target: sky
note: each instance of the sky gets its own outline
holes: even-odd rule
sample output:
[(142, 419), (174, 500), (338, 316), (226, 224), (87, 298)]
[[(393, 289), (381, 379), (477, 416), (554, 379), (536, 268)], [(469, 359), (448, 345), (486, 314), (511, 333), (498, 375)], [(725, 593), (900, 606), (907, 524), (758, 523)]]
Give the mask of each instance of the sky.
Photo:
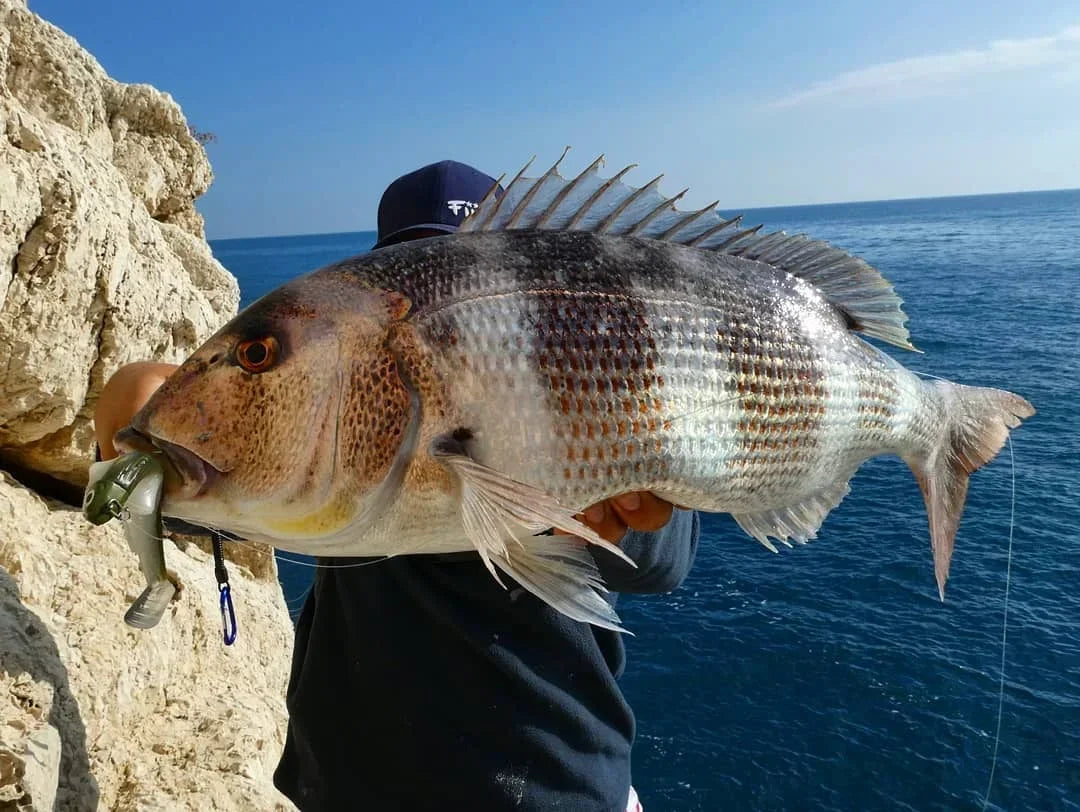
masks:
[(193, 126), (218, 136), (207, 148), (216, 180), (198, 204), (211, 238), (342, 232), (374, 229), (379, 196), (391, 180), (426, 163), (450, 157), (510, 177), (534, 154), (541, 172), (571, 145), (562, 173), (570, 176), (604, 153), (608, 171), (637, 163), (627, 181), (638, 186), (663, 172), (662, 192), (691, 188), (679, 208), (691, 209), (719, 198), (723, 209), (1080, 187), (1080, 6), (1073, 0), (872, 3), (838, 0), (825, 11), (816, 3), (633, 2), (423, 2), (370, 4), (330, 0), (310, 6), (276, 0), (189, 0), (181, 5), (128, 0), (29, 0), (30, 9), (76, 38), (116, 80), (151, 84), (175, 97)]

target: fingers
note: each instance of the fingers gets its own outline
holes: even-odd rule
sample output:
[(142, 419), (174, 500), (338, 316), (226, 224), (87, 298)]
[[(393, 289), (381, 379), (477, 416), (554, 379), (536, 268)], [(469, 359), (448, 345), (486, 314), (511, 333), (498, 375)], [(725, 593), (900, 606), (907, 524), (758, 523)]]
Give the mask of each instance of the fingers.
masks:
[(613, 510), (610, 499), (592, 506), (579, 516), (579, 520), (585, 524), (606, 540), (617, 544), (626, 533), (627, 526), (618, 514)]
[(640, 532), (653, 532), (665, 526), (671, 518), (674, 507), (671, 503), (661, 499), (648, 492), (636, 492), (613, 498), (609, 502), (613, 510), (627, 527)]
[(620, 542), (627, 530), (631, 529), (641, 532), (650, 532), (660, 529), (670, 520), (674, 506), (648, 492), (632, 492), (592, 505), (576, 517), (580, 521), (606, 540), (615, 543)]
[[(613, 509), (609, 500), (593, 505), (574, 517), (579, 521), (591, 529), (607, 541), (618, 544), (627, 531), (627, 525)], [(552, 531), (558, 535), (571, 535), (565, 531), (557, 528)]]
[(137, 362), (120, 367), (106, 383), (99, 396), (94, 415), (95, 438), (100, 449), (102, 460), (110, 459), (120, 454), (114, 443), (115, 434), (129, 424), (132, 418), (175, 369), (175, 365), (152, 362)]

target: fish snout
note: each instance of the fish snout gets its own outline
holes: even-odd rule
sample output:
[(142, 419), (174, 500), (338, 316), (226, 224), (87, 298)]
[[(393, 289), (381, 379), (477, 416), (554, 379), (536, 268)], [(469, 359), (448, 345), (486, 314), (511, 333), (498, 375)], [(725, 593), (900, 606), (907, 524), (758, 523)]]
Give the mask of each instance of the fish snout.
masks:
[(160, 453), (160, 449), (155, 446), (150, 437), (140, 431), (131, 424), (115, 433), (114, 443), (117, 448), (126, 452), (141, 452), (155, 454)]
[(132, 424), (116, 433), (114, 441), (117, 447), (124, 451), (138, 451), (154, 454), (162, 463), (165, 470), (166, 493), (178, 497), (188, 499), (201, 495), (222, 473), (201, 457), (184, 447), (152, 436), (141, 431)]

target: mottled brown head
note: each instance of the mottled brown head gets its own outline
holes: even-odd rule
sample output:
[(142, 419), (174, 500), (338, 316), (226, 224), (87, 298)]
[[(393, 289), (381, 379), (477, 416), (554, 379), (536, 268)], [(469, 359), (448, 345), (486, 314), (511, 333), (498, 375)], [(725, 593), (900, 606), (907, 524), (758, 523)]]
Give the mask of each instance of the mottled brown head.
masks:
[[(341, 533), (361, 517), (391, 473), (417, 406), (401, 374), (389, 340), (393, 325), (407, 315), (410, 301), (398, 293), (370, 288), (350, 274), (329, 270), (298, 279), (253, 304), (211, 338), (173, 374), (132, 421), (133, 428), (163, 450), (174, 466), (163, 505), (164, 513), (272, 540), (319, 539)], [(126, 445), (138, 444), (138, 435), (130, 436)]]

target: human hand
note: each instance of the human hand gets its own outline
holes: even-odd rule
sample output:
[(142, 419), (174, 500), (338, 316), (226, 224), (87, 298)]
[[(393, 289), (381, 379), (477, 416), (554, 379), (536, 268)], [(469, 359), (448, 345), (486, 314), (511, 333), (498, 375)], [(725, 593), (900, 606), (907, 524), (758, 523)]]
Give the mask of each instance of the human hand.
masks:
[(155, 362), (134, 362), (119, 368), (107, 381), (100, 394), (93, 419), (97, 443), (104, 461), (118, 456), (119, 452), (113, 441), (116, 432), (125, 427), (164, 381), (177, 369), (177, 365)]
[[(646, 491), (626, 493), (591, 506), (575, 517), (607, 541), (618, 544), (629, 528), (643, 533), (661, 529), (671, 518), (674, 505)], [(555, 533), (566, 534), (557, 529)]]

